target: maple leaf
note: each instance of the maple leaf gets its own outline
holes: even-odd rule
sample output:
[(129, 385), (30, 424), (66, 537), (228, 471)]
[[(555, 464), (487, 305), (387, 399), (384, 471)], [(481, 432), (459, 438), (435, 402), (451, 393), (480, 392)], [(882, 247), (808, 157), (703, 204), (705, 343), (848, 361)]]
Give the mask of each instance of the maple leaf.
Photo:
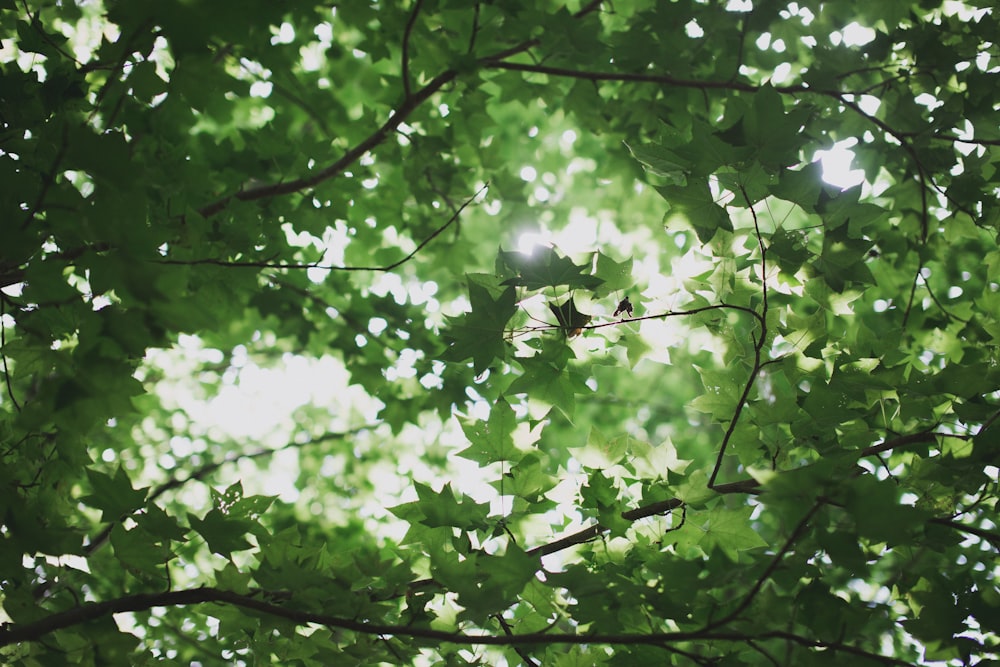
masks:
[(571, 338), (581, 333), (583, 329), (592, 319), (591, 315), (580, 312), (576, 307), (572, 296), (563, 303), (558, 305), (551, 303), (548, 304), (549, 308), (556, 318), (561, 328), (566, 335)]
[(541, 289), (545, 287), (566, 286), (573, 288), (593, 289), (605, 282), (602, 278), (584, 273), (586, 267), (574, 264), (569, 258), (561, 256), (552, 248), (536, 247), (530, 254), (500, 250), (499, 255), (503, 263), (515, 271), (518, 275), (505, 281), (501, 284), (522, 286), (532, 290)]
[(469, 293), (472, 310), (459, 317), (449, 319), (451, 324), (443, 336), (447, 347), (441, 358), (451, 361), (461, 361), (472, 357), (474, 369), (477, 374), (486, 370), (495, 358), (504, 359), (506, 354), (504, 335), (507, 323), (516, 311), (515, 292), (514, 287), (508, 287), (495, 300), (485, 287), (473, 282), (469, 282)]

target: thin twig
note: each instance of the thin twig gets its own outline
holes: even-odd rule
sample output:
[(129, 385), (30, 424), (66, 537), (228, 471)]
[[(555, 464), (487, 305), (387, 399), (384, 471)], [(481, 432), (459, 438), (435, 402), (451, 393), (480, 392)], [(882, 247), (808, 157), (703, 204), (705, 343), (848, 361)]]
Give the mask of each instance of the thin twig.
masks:
[(79, 67), (82, 65), (74, 56), (68, 53), (52, 40), (48, 33), (46, 32), (42, 23), (38, 16), (32, 14), (26, 0), (22, 0), (22, 4), (25, 12), (29, 20), (29, 24), (48, 46), (65, 58), (73, 62)]
[(17, 412), (21, 412), (21, 407), (14, 394), (12, 385), (11, 376), (8, 364), (6, 352), (6, 328), (3, 322), (5, 311), (6, 299), (0, 298), (0, 355), (2, 355), (3, 370), (4, 374), (7, 392)]
[[(595, 524), (569, 535), (531, 549), (527, 553), (540, 557), (546, 556), (595, 539), (608, 530), (599, 524)], [(863, 458), (887, 451), (901, 449), (912, 445), (933, 442), (939, 437), (964, 437), (950, 434), (926, 431), (918, 433), (900, 436), (866, 448), (857, 453), (859, 458)], [(671, 498), (621, 512), (621, 517), (629, 521), (635, 521), (645, 518), (664, 514), (683, 505), (681, 498)], [(749, 478), (739, 481), (716, 485), (713, 489), (718, 494), (743, 494), (754, 495), (759, 494), (764, 490), (755, 479)]]
[(476, 39), (478, 34), (479, 28), (480, 3), (476, 2), (474, 9), (473, 21), (471, 31), (467, 52), (469, 54), (473, 54)]
[(219, 199), (198, 209), (198, 213), (203, 217), (210, 218), (224, 210), (233, 200), (244, 201), (256, 201), (294, 193), (314, 186), (338, 176), (349, 166), (373, 149), (381, 144), (425, 101), (458, 76), (456, 70), (447, 70), (434, 78), (425, 86), (404, 100), (402, 104), (393, 111), (385, 122), (370, 135), (343, 154), (339, 159), (312, 174), (291, 180), (242, 190)]
[(914, 301), (915, 294), (919, 279), (921, 278), (922, 265), (917, 271), (911, 286), (911, 290), (908, 302), (904, 312), (904, 315), (901, 327), (905, 330), (909, 318)]
[[(251, 452), (228, 455), (217, 461), (207, 463), (194, 470), (191, 474), (183, 478), (175, 477), (158, 486), (148, 495), (146, 502), (150, 503), (169, 491), (184, 486), (191, 482), (204, 479), (223, 466), (241, 461), (271, 456), (289, 449), (297, 449), (320, 444), (334, 440), (341, 440), (351, 435), (355, 435), (368, 427), (362, 427), (343, 432), (327, 433), (303, 442), (290, 442), (276, 448), (262, 448)], [(85, 549), (86, 556), (92, 554), (106, 542), (115, 523), (108, 525), (92, 539)]]
[(490, 184), (486, 183), (460, 206), (446, 222), (422, 240), (415, 249), (401, 259), (387, 265), (379, 266), (372, 265), (363, 266), (325, 265), (318, 262), (306, 263), (262, 261), (237, 261), (212, 258), (204, 258), (188, 260), (174, 259), (159, 259), (156, 263), (171, 265), (213, 265), (227, 267), (284, 269), (289, 270), (312, 269), (321, 269), (335, 271), (355, 271), (390, 272), (412, 259), (426, 246), (457, 221), (462, 212), (472, 203), (488, 188)]
[[(579, 328), (583, 330), (593, 330), (619, 326), (623, 324), (633, 323), (648, 320), (657, 320), (671, 317), (688, 316), (713, 310), (722, 310), (726, 309), (740, 311), (751, 315), (762, 324), (760, 314), (748, 307), (731, 304), (721, 303), (682, 311), (669, 311), (648, 315), (585, 325)], [(548, 331), (562, 329), (563, 325), (546, 323), (542, 326), (530, 327), (517, 333), (526, 333), (538, 331)]]
[[(553, 76), (583, 79), (595, 82), (608, 81), (648, 83), (698, 89), (704, 91), (718, 89), (753, 93), (759, 90), (759, 86), (727, 80), (699, 80), (685, 79), (663, 74), (603, 72), (586, 71), (540, 65), (501, 61), (489, 63), (485, 66), (500, 69), (544, 74)], [(927, 199), (927, 192), (931, 184), (922, 161), (915, 148), (906, 140), (906, 136), (879, 118), (866, 112), (852, 99), (857, 93), (830, 89), (812, 88), (802, 84), (773, 87), (776, 92), (787, 94), (817, 94), (835, 99), (887, 134), (895, 138), (914, 163), (921, 188), (921, 237), (925, 242), (929, 231), (929, 207)]]
[[(303, 442), (290, 442), (276, 448), (262, 448), (251, 452), (228, 455), (219, 460), (204, 464), (183, 478), (174, 477), (155, 488), (146, 498), (146, 504), (151, 503), (167, 492), (192, 482), (204, 479), (223, 466), (241, 461), (271, 456), (281, 451), (301, 448), (322, 443), (356, 434), (370, 427), (366, 426), (343, 432), (326, 433)], [(89, 542), (84, 549), (84, 554), (87, 558), (107, 544), (114, 526), (127, 517), (123, 516), (119, 520), (106, 524)], [(53, 581), (45, 581), (36, 586), (33, 592), (35, 599), (41, 598), (52, 587)]]
[(0, 647), (22, 642), (37, 641), (54, 631), (87, 623), (118, 613), (146, 611), (155, 607), (174, 607), (208, 603), (224, 604), (284, 619), (296, 625), (316, 624), (366, 635), (389, 635), (436, 641), (440, 643), (473, 646), (529, 646), (601, 644), (608, 645), (644, 645), (661, 646), (695, 640), (745, 643), (749, 640), (783, 639), (812, 648), (845, 653), (892, 665), (909, 665), (905, 661), (871, 652), (839, 641), (824, 641), (775, 630), (752, 634), (736, 632), (686, 631), (656, 633), (580, 634), (541, 632), (505, 635), (472, 634), (407, 625), (381, 624), (308, 611), (297, 607), (279, 605), (255, 595), (246, 595), (210, 587), (174, 591), (136, 594), (100, 602), (90, 602), (26, 623), (7, 623), (0, 626)]
[[(541, 667), (541, 663), (536, 660), (521, 647), (519, 646), (513, 646), (516, 652), (526, 664), (532, 667)], [(500, 625), (505, 635), (513, 638), (514, 634), (510, 626), (504, 618), (503, 619), (502, 613), (498, 613), (494, 615), (494, 617)]]
[(759, 653), (766, 659), (775, 667), (779, 667), (778, 661), (768, 652), (758, 645), (754, 640), (748, 639), (746, 642), (746, 644)]
[(48, 172), (43, 175), (41, 187), (35, 201), (31, 207), (27, 212), (23, 221), (20, 227), (20, 231), (25, 231), (41, 210), (45, 199), (56, 178), (60, 164), (65, 156), (68, 145), (68, 127), (64, 124), (62, 130), (62, 136), (59, 147)]
[(405, 99), (409, 99), (412, 95), (410, 83), (409, 60), (410, 62), (409, 49), (409, 45), (411, 34), (416, 22), (417, 17), (424, 0), (416, 0), (405, 27), (402, 42), (401, 76), (403, 84)]
[[(435, 77), (421, 89), (404, 98), (403, 102), (391, 112), (388, 118), (377, 130), (343, 154), (339, 159), (312, 174), (291, 180), (238, 191), (201, 207), (197, 211), (202, 217), (209, 218), (223, 211), (233, 200), (244, 201), (256, 201), (294, 193), (309, 188), (336, 177), (343, 173), (347, 167), (384, 142), (416, 109), (459, 76), (458, 70), (448, 69)], [(477, 60), (480, 67), (492, 67), (504, 59), (527, 51), (541, 43), (536, 37)], [(578, 19), (598, 9), (602, 0), (591, 0), (572, 16)]]
[(772, 559), (768, 566), (736, 607), (724, 617), (705, 626), (702, 630), (709, 631), (726, 625), (734, 620), (749, 607), (766, 582), (774, 573), (780, 565), (784, 557), (801, 537), (811, 519), (823, 505), (824, 501), (818, 500), (799, 522), (785, 543)]
[(708, 488), (714, 488), (716, 480), (721, 470), (727, 447), (734, 433), (741, 414), (748, 402), (750, 394), (762, 367), (762, 358), (763, 348), (766, 343), (768, 333), (766, 320), (768, 312), (768, 298), (766, 278), (766, 249), (760, 231), (757, 215), (749, 196), (741, 183), (740, 188), (751, 212), (761, 254), (762, 307), (758, 319), (760, 326), (760, 337), (754, 341), (754, 363), (742, 393), (736, 405), (718, 452), (716, 461), (708, 481)]
[(995, 549), (1000, 550), (1000, 533), (994, 532), (959, 522), (952, 519), (944, 518), (933, 518), (929, 520), (932, 523), (945, 526), (955, 530), (976, 536), (989, 542)]

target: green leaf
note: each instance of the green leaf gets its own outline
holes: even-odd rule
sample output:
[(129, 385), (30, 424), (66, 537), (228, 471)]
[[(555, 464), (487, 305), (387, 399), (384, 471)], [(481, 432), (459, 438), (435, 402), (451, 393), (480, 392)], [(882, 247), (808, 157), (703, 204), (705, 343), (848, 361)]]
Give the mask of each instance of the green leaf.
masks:
[(568, 418), (572, 419), (576, 406), (576, 394), (591, 393), (585, 382), (587, 380), (579, 370), (568, 364), (568, 360), (571, 353), (566, 345), (561, 344), (545, 347), (542, 352), (531, 357), (519, 358), (518, 361), (525, 372), (513, 381), (508, 390), (509, 394), (526, 394), (531, 398), (543, 401), (561, 410)]
[(146, 510), (133, 516), (136, 523), (151, 535), (170, 541), (185, 541), (188, 530), (182, 527), (175, 518), (169, 515), (157, 505), (151, 502), (146, 505)]
[(666, 147), (656, 144), (632, 145), (625, 143), (633, 157), (652, 173), (658, 176), (667, 177), (674, 185), (684, 185), (687, 173), (691, 166), (689, 162)]
[(596, 276), (583, 273), (589, 268), (574, 264), (569, 258), (560, 256), (554, 248), (543, 246), (535, 246), (530, 254), (500, 250), (498, 256), (506, 265), (516, 273), (516, 277), (506, 280), (501, 284), (523, 286), (531, 291), (551, 287), (565, 286), (571, 289), (593, 289), (602, 284), (603, 280)]
[(125, 567), (129, 572), (143, 579), (165, 579), (166, 575), (163, 569), (166, 562), (172, 555), (168, 547), (140, 528), (134, 528), (128, 531), (120, 524), (116, 524), (111, 530), (110, 541), (116, 557)]
[(708, 486), (709, 473), (702, 469), (698, 469), (693, 471), (686, 477), (684, 481), (676, 486), (676, 496), (685, 502), (687, 506), (696, 507), (704, 506), (707, 501), (716, 497), (717, 493)]
[(823, 250), (820, 256), (812, 265), (820, 273), (830, 288), (837, 292), (843, 292), (849, 285), (874, 283), (874, 277), (865, 263), (868, 251), (872, 245), (871, 240), (839, 238), (838, 234), (828, 233), (824, 240)]
[(772, 236), (768, 248), (768, 257), (775, 260), (783, 271), (793, 275), (811, 256), (808, 247), (808, 233), (800, 230), (790, 230), (781, 227)]
[(559, 479), (552, 475), (546, 461), (539, 453), (529, 452), (513, 465), (507, 474), (494, 484), (495, 488), (502, 494), (512, 494), (531, 503), (543, 503), (543, 495), (557, 485)]
[(515, 291), (513, 287), (507, 287), (498, 298), (494, 299), (485, 288), (476, 283), (470, 281), (468, 287), (472, 311), (458, 318), (449, 318), (450, 324), (443, 337), (447, 347), (441, 357), (450, 361), (462, 361), (472, 357), (475, 373), (482, 373), (497, 359), (502, 360), (506, 358), (505, 330), (508, 322), (517, 310), (515, 299)]
[(252, 548), (252, 544), (245, 539), (253, 528), (252, 522), (248, 520), (230, 517), (218, 509), (211, 509), (202, 520), (192, 514), (188, 513), (188, 520), (192, 529), (204, 538), (212, 552), (228, 558), (236, 551), (240, 551)]
[(594, 291), (597, 296), (612, 294), (630, 289), (635, 283), (632, 273), (634, 263), (632, 258), (618, 262), (601, 252), (597, 252), (595, 276), (604, 282)]
[(690, 182), (687, 186), (659, 186), (654, 189), (668, 202), (668, 208), (664, 218), (666, 227), (671, 230), (674, 220), (678, 218), (694, 227), (700, 240), (705, 243), (711, 240), (718, 229), (733, 231), (732, 223), (725, 209), (717, 204), (705, 179)]
[(102, 472), (89, 468), (85, 471), (93, 492), (81, 499), (91, 506), (102, 510), (101, 522), (107, 522), (116, 521), (140, 508), (144, 505), (148, 488), (134, 489), (125, 471), (121, 468), (117, 469), (113, 477)]
[(431, 572), (434, 577), (445, 585), (448, 589), (457, 593), (458, 603), (466, 609), (463, 615), (474, 618), (486, 614), (494, 613), (509, 606), (507, 600), (515, 598), (528, 583), (533, 580), (540, 565), (537, 559), (510, 542), (504, 555), (489, 555), (478, 551), (470, 553), (463, 561), (455, 561), (443, 553), (432, 558)]
[(423, 517), (419, 522), (433, 528), (447, 526), (452, 526), (464, 530), (485, 530), (487, 526), (487, 517), (489, 513), (489, 503), (476, 503), (471, 500), (460, 500), (455, 497), (450, 484), (445, 484), (439, 492), (435, 492), (431, 487), (415, 482), (414, 487), (419, 498), (415, 505)]
[(754, 93), (751, 105), (744, 115), (742, 121), (745, 138), (748, 144), (754, 147), (754, 158), (762, 164), (775, 169), (784, 168), (798, 163), (800, 159), (800, 139), (796, 136), (808, 117), (809, 111), (801, 105), (786, 114), (782, 97), (771, 85), (763, 85)]
[(594, 427), (592, 427), (588, 436), (586, 446), (573, 448), (574, 458), (584, 466), (595, 469), (605, 469), (618, 464), (622, 461), (629, 450), (629, 436), (622, 436), (610, 439)]
[(734, 562), (738, 562), (740, 552), (768, 545), (754, 530), (751, 524), (750, 517), (753, 511), (752, 507), (729, 508), (718, 506), (687, 518), (703, 532), (698, 544), (708, 553), (715, 547), (724, 553)]
[(488, 420), (484, 421), (459, 416), (462, 429), (470, 443), (469, 447), (458, 452), (457, 455), (484, 465), (502, 461), (516, 461), (522, 455), (514, 446), (512, 435), (517, 425), (515, 412), (504, 398), (500, 396), (491, 408)]
[(592, 316), (581, 312), (577, 309), (573, 297), (571, 297), (561, 304), (550, 302), (548, 306), (550, 310), (555, 317), (563, 333), (569, 338), (579, 335), (592, 319)]
[(808, 212), (814, 212), (823, 184), (823, 171), (821, 162), (817, 161), (807, 164), (799, 170), (786, 169), (781, 171), (778, 182), (770, 186), (771, 193), (780, 198), (796, 204)]
[(878, 480), (871, 476), (867, 475), (851, 481), (846, 491), (847, 497), (845, 506), (854, 518), (860, 535), (879, 542), (884, 542), (891, 547), (911, 541), (915, 531), (920, 531), (929, 517), (927, 513), (912, 506), (900, 504), (898, 487), (890, 480)]
[(710, 414), (716, 419), (726, 421), (740, 398), (742, 389), (734, 377), (730, 369), (716, 369), (695, 367), (701, 376), (705, 392), (693, 400), (690, 405), (695, 409)]

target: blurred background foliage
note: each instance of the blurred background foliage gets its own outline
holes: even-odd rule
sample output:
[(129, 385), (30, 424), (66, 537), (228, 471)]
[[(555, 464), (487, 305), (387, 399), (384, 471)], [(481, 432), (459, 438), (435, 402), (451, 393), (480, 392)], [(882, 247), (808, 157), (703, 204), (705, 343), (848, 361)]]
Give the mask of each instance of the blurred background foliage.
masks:
[(0, 402), (0, 576), (4, 617), (0, 654), (10, 664), (783, 664), (984, 664), (997, 659), (996, 517), (999, 312), (997, 18), (988, 3), (652, 2), (256, 2), (64, 3), (0, 0), (0, 289), (4, 386)]

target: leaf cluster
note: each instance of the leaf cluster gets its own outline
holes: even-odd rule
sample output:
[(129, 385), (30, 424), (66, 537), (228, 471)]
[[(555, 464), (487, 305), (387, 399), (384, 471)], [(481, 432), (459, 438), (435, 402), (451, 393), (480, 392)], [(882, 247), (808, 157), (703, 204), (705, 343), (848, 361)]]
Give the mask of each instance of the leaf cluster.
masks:
[[(311, 3), (52, 3), (0, 1), (0, 375), (0, 662), (7, 664), (528, 664), (986, 664), (1000, 652), (996, 452), (1000, 425), (1000, 117), (995, 106), (997, 13), (980, 2), (796, 3), (503, 2)], [(273, 393), (266, 408), (250, 404), (249, 387), (310, 368)], [(822, 156), (850, 149), (854, 181), (842, 184)], [(238, 418), (221, 419), (236, 395)]]

